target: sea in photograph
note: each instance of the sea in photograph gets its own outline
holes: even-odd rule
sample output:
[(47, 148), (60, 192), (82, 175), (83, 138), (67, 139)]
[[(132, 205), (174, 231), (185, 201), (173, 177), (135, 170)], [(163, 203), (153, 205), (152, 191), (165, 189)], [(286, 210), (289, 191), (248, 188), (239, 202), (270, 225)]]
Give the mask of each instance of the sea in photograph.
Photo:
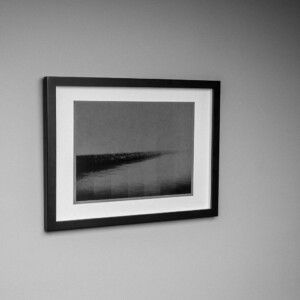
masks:
[(149, 151), (147, 152), (139, 152), (93, 155), (80, 155), (76, 157), (76, 202), (95, 201), (116, 201), (134, 199), (142, 199), (152, 197), (161, 197), (192, 194), (192, 176), (193, 156), (191, 151)]

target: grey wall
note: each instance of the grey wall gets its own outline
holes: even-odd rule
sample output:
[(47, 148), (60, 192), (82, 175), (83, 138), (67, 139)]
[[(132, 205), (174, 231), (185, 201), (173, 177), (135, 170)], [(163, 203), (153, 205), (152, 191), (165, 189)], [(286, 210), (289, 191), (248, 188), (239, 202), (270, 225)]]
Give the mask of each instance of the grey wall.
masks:
[[(121, 0), (102, 1), (98, 0), (0, 0), (0, 129), (1, 133), (0, 212), (0, 299), (176, 299), (222, 300), (227, 299), (300, 299), (300, 238), (299, 234), (300, 192), (300, 140), (299, 61), (300, 57), (299, 34), (300, 17), (298, 1), (265, 1)], [(46, 75), (77, 76), (201, 79), (222, 80), (220, 174), (220, 216), (215, 219), (208, 219), (45, 234), (43, 230), (43, 202), (42, 99), (41, 78)]]

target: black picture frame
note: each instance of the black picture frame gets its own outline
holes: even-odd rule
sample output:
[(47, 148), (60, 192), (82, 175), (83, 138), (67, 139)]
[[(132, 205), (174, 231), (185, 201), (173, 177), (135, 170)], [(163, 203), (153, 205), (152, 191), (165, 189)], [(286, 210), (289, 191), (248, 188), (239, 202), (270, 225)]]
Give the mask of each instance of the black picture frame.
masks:
[[(44, 198), (44, 228), (46, 232), (53, 231), (75, 229), (119, 225), (143, 223), (176, 220), (189, 219), (218, 216), (219, 165), (219, 146), (220, 124), (220, 81), (185, 80), (163, 79), (144, 79), (122, 78), (100, 78), (78, 77), (50, 77), (43, 78), (44, 116), (44, 189), (45, 193)], [(108, 88), (112, 89), (125, 88), (144, 90), (155, 89), (158, 93), (162, 90), (172, 90), (174, 93), (183, 91), (210, 91), (211, 95), (210, 136), (210, 161), (208, 162), (210, 170), (209, 177), (210, 204), (208, 208), (200, 209), (187, 209), (163, 212), (149, 213), (137, 213), (125, 215), (111, 215), (107, 217), (77, 218), (65, 220), (61, 220), (57, 218), (58, 208), (57, 185), (58, 181), (57, 176), (58, 157), (57, 138), (58, 132), (57, 119), (57, 93), (58, 89), (64, 87), (73, 88), (76, 94), (76, 88), (94, 88), (99, 89)], [(202, 100), (195, 99), (195, 103)], [(198, 154), (194, 152), (194, 157)]]

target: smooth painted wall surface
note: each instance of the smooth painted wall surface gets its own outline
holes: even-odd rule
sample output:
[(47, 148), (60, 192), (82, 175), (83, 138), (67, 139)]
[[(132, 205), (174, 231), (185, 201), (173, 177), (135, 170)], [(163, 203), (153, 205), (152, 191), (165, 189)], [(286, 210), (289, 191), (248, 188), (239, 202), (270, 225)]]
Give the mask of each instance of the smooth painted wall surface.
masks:
[[(102, 1), (98, 0), (0, 0), (0, 129), (1, 133), (0, 212), (0, 299), (146, 299), (265, 300), (300, 299), (300, 220), (300, 119), (299, 80), (300, 38), (299, 33), (300, 7), (298, 1), (267, 1), (119, 0)], [(46, 234), (43, 230), (43, 189), (42, 76), (72, 76), (203, 79), (222, 81), (220, 176), (220, 214), (218, 218), (99, 229), (81, 230)]]

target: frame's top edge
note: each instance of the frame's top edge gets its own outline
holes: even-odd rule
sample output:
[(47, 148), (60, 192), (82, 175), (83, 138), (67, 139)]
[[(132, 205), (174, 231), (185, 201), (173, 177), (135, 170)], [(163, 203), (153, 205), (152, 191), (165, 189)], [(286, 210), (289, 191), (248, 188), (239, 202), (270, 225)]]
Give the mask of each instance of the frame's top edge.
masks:
[(46, 82), (55, 86), (101, 86), (124, 87), (164, 87), (171, 88), (169, 87), (180, 88), (220, 88), (221, 81), (213, 80), (199, 80), (177, 79), (164, 79), (142, 78), (126, 78), (104, 77), (74, 77), (52, 76), (45, 76), (44, 79)]

